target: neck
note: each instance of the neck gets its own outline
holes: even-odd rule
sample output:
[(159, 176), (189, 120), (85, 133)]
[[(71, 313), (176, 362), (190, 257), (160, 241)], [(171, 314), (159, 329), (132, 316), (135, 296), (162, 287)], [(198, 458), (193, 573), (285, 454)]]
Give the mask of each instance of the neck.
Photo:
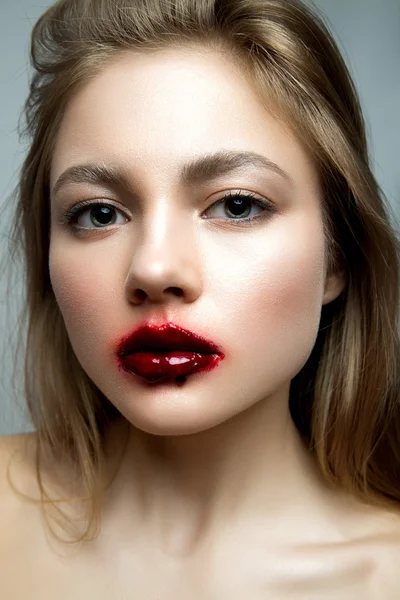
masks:
[(220, 535), (222, 528), (250, 520), (269, 519), (274, 524), (283, 514), (287, 515), (302, 504), (306, 505), (312, 495), (315, 510), (315, 495), (321, 495), (322, 485), (312, 458), (293, 423), (288, 409), (289, 387), (273, 396), (268, 397), (226, 422), (206, 431), (191, 435), (173, 436), (153, 436), (130, 426), (129, 441), (118, 473), (107, 494), (105, 516), (114, 530), (120, 524), (125, 532), (132, 530), (132, 536), (145, 529), (155, 544), (172, 553), (191, 553), (207, 536)]

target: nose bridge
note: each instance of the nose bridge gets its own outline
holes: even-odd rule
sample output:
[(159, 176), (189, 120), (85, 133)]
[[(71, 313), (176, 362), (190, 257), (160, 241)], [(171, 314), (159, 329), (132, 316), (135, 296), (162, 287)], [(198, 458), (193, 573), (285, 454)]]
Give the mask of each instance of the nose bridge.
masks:
[(182, 259), (182, 251), (185, 245), (184, 238), (188, 231), (188, 217), (184, 218), (182, 212), (172, 206), (172, 204), (164, 200), (156, 203), (148, 210), (143, 219), (143, 225), (140, 240), (133, 258), (131, 268), (143, 269), (145, 267), (151, 267), (157, 264), (164, 270), (168, 271), (170, 269)]
[(190, 215), (185, 214), (183, 207), (178, 207), (164, 198), (155, 202), (145, 211), (137, 241), (134, 245), (127, 281), (128, 293), (138, 301), (146, 297), (153, 301), (164, 301), (167, 295), (184, 296), (193, 301), (199, 293), (201, 276), (195, 239)]

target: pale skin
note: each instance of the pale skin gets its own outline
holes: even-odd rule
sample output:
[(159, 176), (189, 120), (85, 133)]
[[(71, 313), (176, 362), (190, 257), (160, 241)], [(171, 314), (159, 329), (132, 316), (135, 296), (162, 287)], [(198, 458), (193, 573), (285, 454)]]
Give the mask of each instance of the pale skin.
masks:
[[(187, 48), (148, 55), (124, 55), (86, 84), (70, 102), (58, 136), (51, 167), (51, 237), (49, 263), (52, 285), (78, 360), (96, 385), (121, 412), (124, 421), (108, 434), (109, 454), (116, 455), (123, 428), (130, 427), (130, 440), (119, 471), (105, 499), (101, 533), (96, 541), (78, 549), (57, 547), (46, 539), (39, 510), (13, 495), (1, 472), (7, 551), (0, 544), (0, 580), (7, 598), (113, 598), (153, 600), (159, 598), (266, 599), (395, 598), (399, 597), (400, 514), (364, 505), (325, 483), (289, 415), (289, 383), (307, 361), (316, 339), (322, 306), (336, 298), (346, 285), (340, 273), (327, 277), (318, 175), (312, 161), (291, 130), (268, 109), (242, 71), (228, 57)], [(147, 318), (177, 323), (220, 344), (226, 357), (212, 373), (189, 378), (184, 386), (147, 387), (136, 377), (118, 371), (111, 350), (113, 341)], [(191, 160), (224, 150), (256, 153), (276, 165), (270, 168), (250, 164), (214, 177), (182, 182), (179, 171)], [(276, 211), (248, 226), (232, 224), (223, 203), (216, 204), (230, 190), (253, 193), (257, 199), (271, 201)], [(116, 222), (103, 231), (90, 218), (90, 209), (79, 217), (82, 234), (59, 222), (63, 211), (85, 199), (114, 205)], [(91, 163), (114, 167), (122, 171), (128, 186), (73, 181), (56, 187), (57, 180), (69, 167)], [(34, 435), (3, 438), (0, 447), (2, 469), (11, 452), (35, 443)], [(29, 446), (16, 476), (31, 491), (36, 490)], [(264, 211), (254, 203), (251, 216)]]

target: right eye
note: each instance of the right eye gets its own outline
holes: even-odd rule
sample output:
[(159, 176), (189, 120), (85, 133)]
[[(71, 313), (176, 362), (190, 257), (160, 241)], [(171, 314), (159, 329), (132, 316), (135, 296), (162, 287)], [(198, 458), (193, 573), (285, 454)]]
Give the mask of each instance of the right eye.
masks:
[[(63, 222), (76, 229), (82, 229), (89, 230), (102, 229), (117, 224), (123, 224), (127, 222), (127, 217), (112, 204), (101, 202), (86, 201), (72, 207), (63, 214)], [(121, 214), (121, 223), (116, 222), (117, 213)]]

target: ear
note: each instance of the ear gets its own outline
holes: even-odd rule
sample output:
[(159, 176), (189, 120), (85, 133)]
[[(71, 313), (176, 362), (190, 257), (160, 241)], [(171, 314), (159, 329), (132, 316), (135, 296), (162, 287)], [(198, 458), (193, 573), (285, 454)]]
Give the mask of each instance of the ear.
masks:
[(344, 289), (346, 285), (346, 280), (345, 273), (342, 271), (332, 274), (326, 278), (325, 285), (324, 293), (322, 305), (327, 304), (336, 299), (341, 293)]

